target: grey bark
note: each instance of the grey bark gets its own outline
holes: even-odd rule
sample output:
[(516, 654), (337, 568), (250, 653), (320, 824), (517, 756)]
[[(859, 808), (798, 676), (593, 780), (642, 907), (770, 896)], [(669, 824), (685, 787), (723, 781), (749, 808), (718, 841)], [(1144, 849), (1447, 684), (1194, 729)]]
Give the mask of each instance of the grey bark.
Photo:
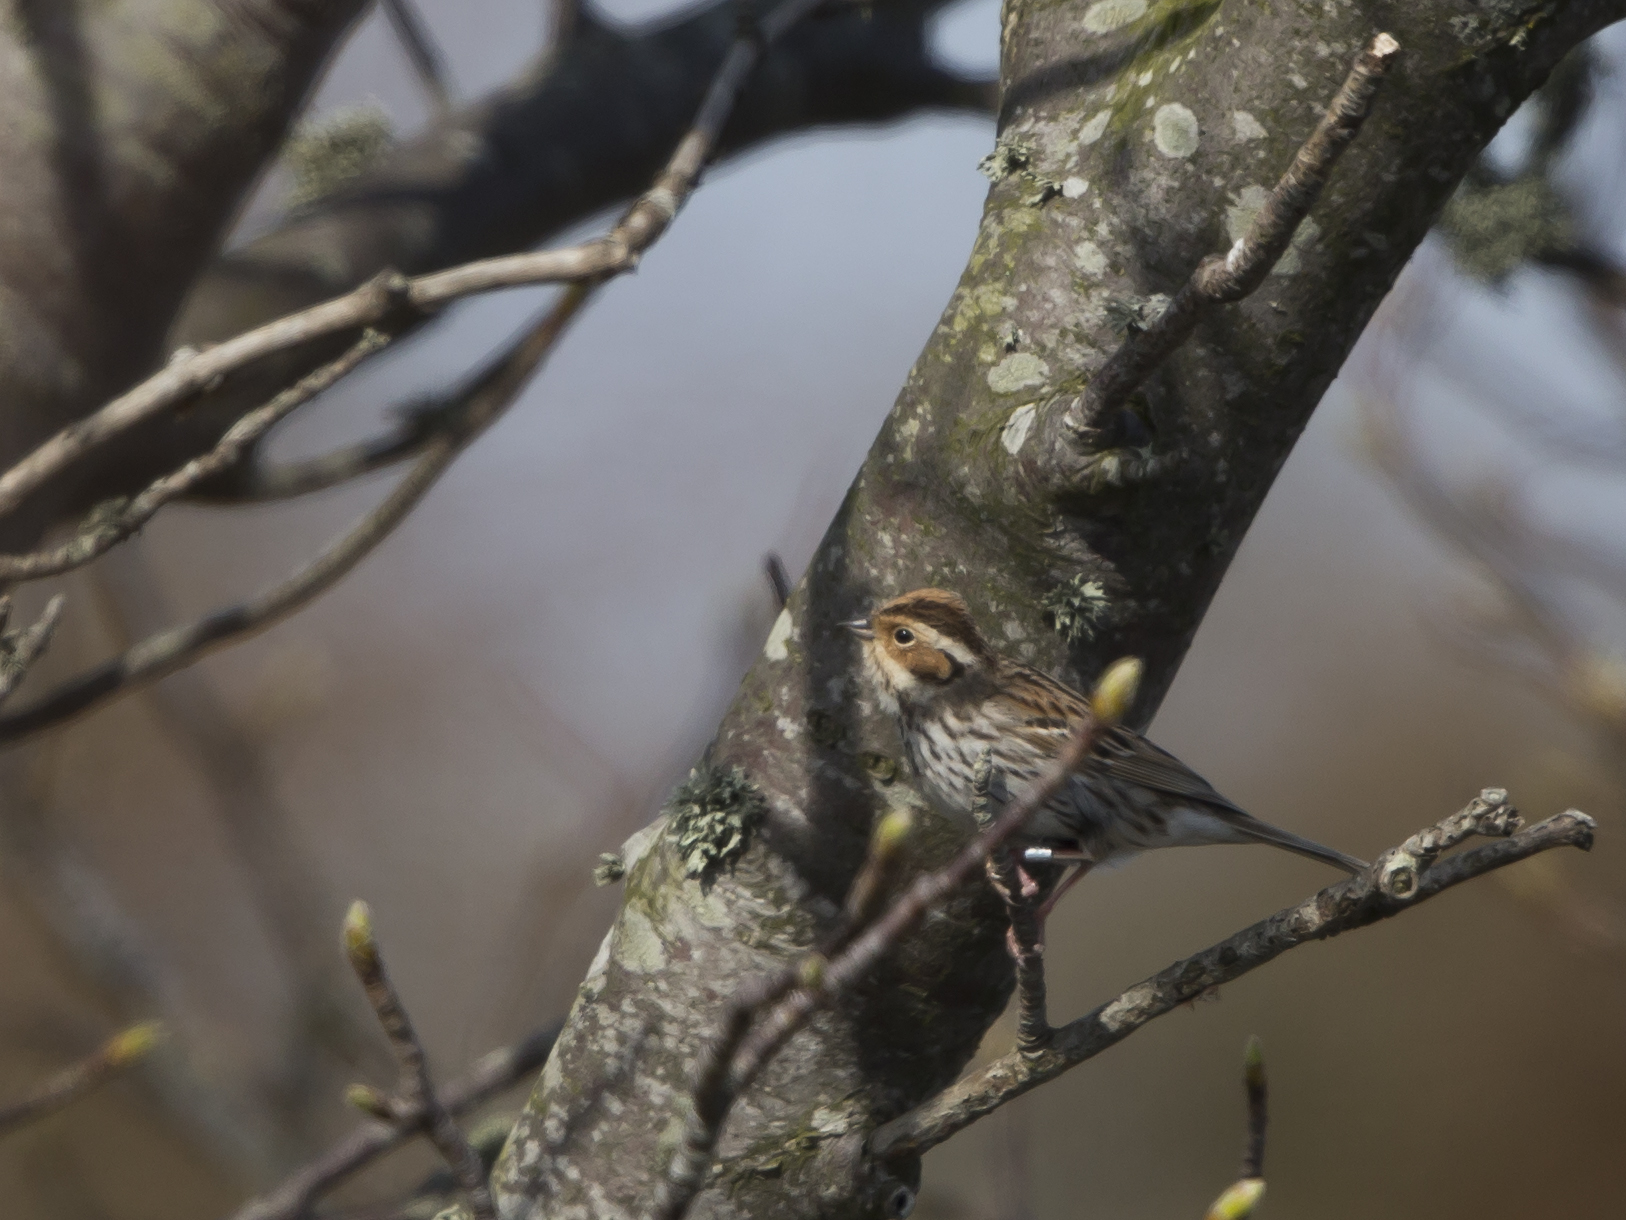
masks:
[[(689, 1071), (739, 981), (807, 948), (832, 921), (876, 815), (913, 797), (894, 734), (855, 684), (853, 641), (835, 626), (891, 594), (930, 583), (962, 591), (1000, 647), (1082, 684), (1116, 656), (1138, 654), (1148, 663), (1137, 720), (1155, 710), (1251, 518), (1354, 340), (1478, 151), (1570, 46), (1626, 12), (1626, 1), (1160, 2), (1114, 30), (1086, 0), (1007, 0), (1004, 16), (1000, 165), (968, 267), (823, 544), (716, 735), (710, 762), (742, 768), (766, 796), (768, 816), (737, 866), (708, 880), (691, 878), (660, 822), (629, 848), (625, 902), (495, 1175), (500, 1212), (507, 1218), (641, 1215), (680, 1131)], [(999, 901), (984, 889), (944, 909), (857, 993), (802, 1032), (735, 1109), (697, 1216), (879, 1216), (920, 1170), (908, 1157), (882, 1164), (865, 1152), (869, 1133), (951, 1082), (1007, 999), (1011, 978)], [(1283, 265), (1251, 299), (1208, 319), (1121, 419), (1097, 420), (1083, 448), (1061, 421), (1120, 340), (1122, 322), (1156, 309), (1205, 255), (1223, 251), (1314, 124), (1360, 47), (1381, 29), (1400, 39), (1404, 57)], [(959, 831), (923, 812), (919, 856), (940, 859)]]

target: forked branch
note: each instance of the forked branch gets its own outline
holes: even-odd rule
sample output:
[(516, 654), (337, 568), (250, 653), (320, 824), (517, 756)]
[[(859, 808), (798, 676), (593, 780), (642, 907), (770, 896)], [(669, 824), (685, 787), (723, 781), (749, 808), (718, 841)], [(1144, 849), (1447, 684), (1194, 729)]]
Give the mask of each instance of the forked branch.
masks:
[(408, 1120), (423, 1131), (453, 1169), (477, 1220), (495, 1220), (496, 1215), (484, 1166), (433, 1085), (423, 1047), (384, 966), (366, 903), (354, 902), (344, 924), (345, 950), (401, 1066), (401, 1079), (396, 1095), (386, 1097), (361, 1085), (352, 1090), (351, 1099), (374, 1116), (401, 1126)]

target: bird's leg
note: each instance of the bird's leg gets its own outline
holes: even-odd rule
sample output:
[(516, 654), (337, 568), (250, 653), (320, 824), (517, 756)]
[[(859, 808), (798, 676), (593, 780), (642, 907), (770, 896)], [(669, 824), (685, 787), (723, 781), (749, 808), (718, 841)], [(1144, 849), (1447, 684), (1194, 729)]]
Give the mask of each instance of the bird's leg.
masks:
[(1042, 888), (1018, 861), (1019, 853), (1009, 849), (996, 851), (987, 858), (986, 868), (991, 884), (1004, 901), (1008, 916), (1007, 944), (1015, 966), (1017, 989), (1017, 1047), (1024, 1053), (1035, 1052), (1048, 1044), (1053, 1032), (1047, 1018), (1045, 977), (1043, 955), (1043, 920), (1040, 915)]
[(1053, 854), (1050, 859), (1066, 859), (1072, 866), (1066, 874), (1043, 900), (1036, 913), (1041, 929), (1051, 913), (1064, 894), (1081, 879), (1092, 867), (1093, 862), (1084, 852), (1069, 853), (1064, 856), (1059, 853)]

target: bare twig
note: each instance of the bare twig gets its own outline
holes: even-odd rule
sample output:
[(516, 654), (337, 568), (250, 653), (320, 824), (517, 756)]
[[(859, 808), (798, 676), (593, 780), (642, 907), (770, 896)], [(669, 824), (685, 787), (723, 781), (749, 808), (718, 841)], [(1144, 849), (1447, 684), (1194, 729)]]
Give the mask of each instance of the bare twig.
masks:
[(212, 612), (197, 621), (148, 637), (112, 660), (60, 685), (29, 707), (0, 718), (0, 741), (20, 738), (140, 688), (190, 664), (211, 651), (262, 632), (332, 586), (386, 538), (424, 496), (465, 447), (511, 403), (587, 298), (588, 288), (576, 284), (493, 365), (454, 397), (459, 428), (439, 435), (381, 504), (364, 516), (352, 529), (296, 572), (241, 604)]
[(388, 20), (434, 109), (439, 114), (445, 114), (451, 108), (451, 98), (443, 59), (412, 0), (383, 0), (382, 7)]
[(1399, 56), (1399, 43), (1389, 35), (1379, 33), (1356, 60), (1341, 89), (1243, 235), (1226, 255), (1207, 258), (1199, 265), (1160, 316), (1143, 329), (1132, 333), (1091, 381), (1082, 399), (1069, 411), (1067, 424), (1084, 436), (1121, 407), (1153, 371), (1185, 342), (1201, 319), (1216, 305), (1241, 300), (1256, 289), (1287, 250), (1299, 225), (1315, 203), (1338, 157), (1355, 137), (1370, 110), (1380, 82)]
[(1266, 1087), (1262, 1047), (1257, 1037), (1250, 1037), (1245, 1049), (1244, 1064), (1244, 1081), (1247, 1105), (1247, 1139), (1239, 1177), (1218, 1196), (1205, 1214), (1205, 1220), (1248, 1220), (1264, 1193), (1263, 1163), (1268, 1116)]
[[(1133, 701), (1142, 666), (1138, 660), (1126, 659), (1111, 665), (1097, 685), (1093, 711), (1042, 774), (940, 869), (921, 875), (886, 910), (861, 930), (833, 958), (814, 953), (769, 982), (748, 987), (729, 1008), (723, 1028), (696, 1073), (681, 1144), (660, 1184), (651, 1215), (658, 1220), (681, 1220), (701, 1187), (732, 1104), (816, 1010), (851, 988), (939, 902), (983, 868), (986, 859), (1012, 839), (1065, 782), (1090, 751), (1101, 730), (1118, 721)], [(877, 858), (897, 847), (897, 832), (883, 820), (872, 840), (870, 855), (859, 877), (880, 869)]]
[(497, 1220), (484, 1167), (433, 1085), (424, 1049), (383, 964), (366, 903), (354, 903), (344, 923), (345, 950), (400, 1064), (402, 1074), (397, 1096), (383, 1100), (383, 1112), (378, 1115), (402, 1124), (397, 1112), (414, 1115), (418, 1124), (456, 1173), (477, 1220)]
[[(881, 1159), (918, 1155), (1010, 1100), (1092, 1058), (1156, 1018), (1212, 988), (1246, 974), (1299, 945), (1329, 938), (1392, 916), (1461, 883), (1557, 846), (1591, 847), (1595, 823), (1573, 809), (1522, 831), (1500, 791), (1489, 790), (1467, 809), (1385, 855), (1365, 871), (1328, 888), (1147, 979), (1091, 1013), (1056, 1030), (1052, 1043), (1037, 1054), (1010, 1053), (963, 1078), (932, 1100), (876, 1130), (869, 1145)], [(1473, 833), (1508, 834), (1506, 838), (1425, 866), (1429, 845), (1454, 838), (1469, 823)]]
[(260, 438), (299, 407), (336, 383), (390, 341), (384, 333), (370, 328), (346, 352), (311, 373), (261, 407), (243, 416), (226, 432), (212, 450), (157, 480), (133, 498), (111, 501), (92, 512), (73, 537), (54, 548), (23, 555), (0, 555), (0, 582), (26, 581), (62, 574), (92, 561), (138, 531), (165, 505), (185, 495), (192, 488), (235, 464)]
[(64, 1107), (95, 1089), (102, 1083), (145, 1058), (163, 1035), (163, 1027), (157, 1022), (147, 1022), (130, 1027), (116, 1035), (92, 1055), (52, 1077), (32, 1093), (17, 1101), (0, 1106), (0, 1136), (39, 1119)]
[[(426, 1118), (422, 1108), (399, 1107), (393, 1114), (391, 1124), (371, 1123), (356, 1130), (323, 1156), (305, 1166), (267, 1194), (248, 1203), (233, 1214), (230, 1220), (295, 1220), (306, 1215), (321, 1194), (391, 1150), (399, 1147), (421, 1130)], [(540, 1068), (550, 1053), (560, 1027), (551, 1026), (516, 1044), (486, 1054), (466, 1073), (440, 1091), (444, 1108), (454, 1117), (472, 1110)]]
[(204, 351), (181, 354), (164, 369), (89, 416), (58, 432), (0, 477), (0, 514), (12, 512), (33, 490), (104, 441), (207, 390), (225, 376), (259, 360), (319, 338), (417, 314), (426, 315), (461, 297), (502, 288), (548, 283), (597, 284), (635, 267), (644, 252), (663, 234), (696, 185), (717, 144), (735, 100), (766, 45), (778, 39), (822, 0), (786, 0), (763, 18), (753, 36), (737, 38), (723, 59), (691, 126), (656, 181), (628, 209), (608, 235), (574, 247), (481, 260), (411, 279), (389, 273), (344, 295), (268, 323)]
[(1250, 1038), (1246, 1046), (1244, 1061), (1244, 1080), (1248, 1117), (1246, 1146), (1239, 1175), (1240, 1179), (1262, 1179), (1268, 1123), (1268, 1090), (1261, 1042), (1256, 1036)]
[(38, 619), (22, 631), (5, 631), (12, 610), (9, 596), (0, 596), (0, 704), (7, 700), (48, 645), (65, 603), (64, 595), (58, 594), (51, 599)]
[[(157, 1013), (169, 1028), (184, 1032), (191, 1023), (182, 990), (100, 875), (53, 823), (47, 806), (49, 751), (34, 759), (34, 774), (24, 776), (15, 756), (0, 768), (0, 873), (9, 894), (36, 923), (78, 986), (85, 988), (101, 1006), (125, 1020)], [(259, 1174), (271, 1167), (276, 1139), (260, 1111), (216, 1080), (205, 1080), (186, 1056), (171, 1049), (154, 1054), (145, 1074), (165, 1113), (187, 1137), (217, 1160), (244, 1174)]]

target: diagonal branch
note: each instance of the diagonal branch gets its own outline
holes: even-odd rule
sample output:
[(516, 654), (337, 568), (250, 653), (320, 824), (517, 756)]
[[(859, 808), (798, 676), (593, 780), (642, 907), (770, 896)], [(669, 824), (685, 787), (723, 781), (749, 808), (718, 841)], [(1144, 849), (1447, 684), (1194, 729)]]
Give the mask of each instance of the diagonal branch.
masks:
[(65, 602), (64, 595), (58, 594), (51, 599), (38, 619), (28, 627), (19, 631), (5, 631), (11, 610), (10, 597), (0, 595), (0, 704), (7, 700), (49, 644)]
[(390, 341), (387, 335), (370, 327), (344, 354), (319, 368), (232, 426), (209, 453), (194, 459), (172, 473), (159, 478), (134, 498), (110, 501), (94, 510), (73, 536), (56, 547), (23, 555), (0, 555), (0, 582), (28, 581), (61, 574), (87, 564), (137, 532), (164, 506), (186, 495), (193, 488), (232, 466), (267, 432), (301, 406), (335, 384)]
[(395, 530), (463, 450), (510, 405), (586, 299), (586, 290), (579, 286), (571, 288), (502, 358), (458, 396), (464, 400), (463, 429), (437, 438), (380, 505), (362, 517), (346, 534), (288, 577), (246, 601), (213, 612), (191, 623), (150, 636), (111, 660), (61, 684), (28, 707), (0, 717), (0, 741), (18, 739), (138, 689), (192, 663), (212, 651), (264, 631), (334, 585)]
[(15, 1102), (0, 1105), (0, 1136), (37, 1120), (74, 1102), (117, 1074), (137, 1064), (149, 1054), (165, 1033), (158, 1022), (147, 1022), (130, 1027), (116, 1035), (90, 1056), (60, 1072), (27, 1096)]
[[(1051, 1044), (1037, 1053), (1010, 1053), (964, 1078), (927, 1103), (878, 1128), (869, 1142), (874, 1155), (884, 1159), (919, 1155), (1014, 1098), (1103, 1052), (1151, 1021), (1214, 987), (1243, 976), (1299, 945), (1325, 939), (1386, 919), (1461, 883), (1558, 846), (1591, 848), (1596, 823), (1573, 809), (1522, 831), (1504, 792), (1490, 788), (1468, 807), (1389, 852), (1364, 871), (1268, 918), (1191, 957), (1170, 966), (1087, 1015), (1055, 1031)], [(1428, 866), (1432, 853), (1470, 833), (1508, 836)]]
[(443, 58), (412, 0), (382, 0), (382, 7), (388, 21), (433, 107), (438, 113), (445, 114), (451, 107), (451, 96)]

